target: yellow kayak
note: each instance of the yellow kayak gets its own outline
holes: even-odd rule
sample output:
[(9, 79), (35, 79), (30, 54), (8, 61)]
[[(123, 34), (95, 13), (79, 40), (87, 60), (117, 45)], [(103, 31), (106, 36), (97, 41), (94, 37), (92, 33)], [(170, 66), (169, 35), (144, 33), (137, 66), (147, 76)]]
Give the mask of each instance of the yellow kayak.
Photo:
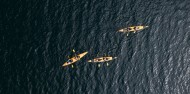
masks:
[(61, 66), (67, 66), (76, 62), (77, 61), (78, 61), (88, 53), (89, 52), (85, 52), (83, 53), (82, 53), (78, 55), (76, 55), (76, 56), (71, 58), (66, 62)]
[(105, 62), (110, 61), (117, 58), (118, 57), (99, 57), (101, 58), (97, 58), (90, 60), (87, 61), (90, 62), (96, 63), (99, 62)]
[(133, 26), (125, 28), (119, 30), (118, 32), (134, 32), (142, 30), (148, 27), (149, 26)]

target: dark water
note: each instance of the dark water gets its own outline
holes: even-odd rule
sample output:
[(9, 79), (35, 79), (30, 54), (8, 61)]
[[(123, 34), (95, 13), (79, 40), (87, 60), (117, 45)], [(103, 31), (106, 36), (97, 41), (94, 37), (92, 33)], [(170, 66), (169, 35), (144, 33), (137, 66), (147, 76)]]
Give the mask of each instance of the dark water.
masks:
[[(2, 0), (0, 8), (0, 47), (1, 45), (0, 52), (1, 64), (0, 68), (1, 72), (0, 83), (0, 94), (190, 94), (190, 0), (103, 0), (30, 0), (23, 1), (19, 0), (11, 1)], [(71, 66), (64, 68), (60, 66), (68, 59), (68, 56), (74, 55), (70, 50), (75, 49), (79, 53), (86, 51), (90, 52), (83, 59), (75, 64), (73, 70)], [(118, 59), (110, 62), (108, 67), (103, 63), (99, 69), (97, 64), (92, 64), (85, 62), (89, 59), (104, 55), (104, 54), (118, 57)], [(150, 27), (136, 34), (131, 34), (127, 38), (125, 34), (116, 32), (118, 29), (134, 25), (148, 25)]]

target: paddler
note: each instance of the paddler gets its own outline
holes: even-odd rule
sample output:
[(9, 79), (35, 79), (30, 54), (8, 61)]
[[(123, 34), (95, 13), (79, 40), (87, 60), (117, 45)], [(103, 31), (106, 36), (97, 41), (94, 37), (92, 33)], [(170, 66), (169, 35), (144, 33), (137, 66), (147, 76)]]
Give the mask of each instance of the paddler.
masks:
[(103, 60), (106, 61), (109, 59), (105, 57), (104, 58), (103, 56)]
[(75, 58), (75, 59), (80, 60), (80, 56), (76, 55)]
[(67, 62), (69, 64), (71, 64), (73, 62), (70, 58)]
[(132, 28), (128, 27), (127, 29), (128, 31), (132, 30)]

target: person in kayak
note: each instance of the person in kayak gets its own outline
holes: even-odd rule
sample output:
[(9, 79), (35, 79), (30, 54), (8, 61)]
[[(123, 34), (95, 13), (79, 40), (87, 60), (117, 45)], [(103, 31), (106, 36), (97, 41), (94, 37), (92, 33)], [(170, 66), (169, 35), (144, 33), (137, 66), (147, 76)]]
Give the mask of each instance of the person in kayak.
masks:
[(103, 59), (97, 58), (99, 59), (95, 59), (92, 61), (97, 61), (95, 62), (100, 61)]
[(128, 27), (127, 29), (128, 31), (132, 30), (132, 28)]
[(109, 59), (105, 57), (104, 58), (103, 56), (103, 60), (106, 61)]
[(76, 55), (75, 58), (75, 59), (80, 60), (80, 56)]
[(66, 62), (69, 64), (70, 64), (74, 61), (70, 59)]

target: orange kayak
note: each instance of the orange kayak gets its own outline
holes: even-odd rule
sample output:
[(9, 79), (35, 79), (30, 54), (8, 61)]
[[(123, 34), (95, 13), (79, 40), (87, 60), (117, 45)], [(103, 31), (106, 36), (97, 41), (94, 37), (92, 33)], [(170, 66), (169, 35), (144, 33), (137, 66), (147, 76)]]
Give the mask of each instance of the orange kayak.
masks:
[(119, 30), (118, 32), (134, 32), (142, 30), (148, 27), (149, 26), (133, 26), (125, 28)]
[(76, 56), (71, 58), (61, 66), (67, 66), (72, 64), (78, 61), (88, 53), (89, 52), (85, 52), (83, 53), (82, 53), (78, 55), (76, 55)]
[(117, 58), (118, 57), (99, 57), (101, 58), (97, 58), (90, 60), (87, 61), (90, 62), (95, 63), (100, 62), (105, 62), (110, 61)]

